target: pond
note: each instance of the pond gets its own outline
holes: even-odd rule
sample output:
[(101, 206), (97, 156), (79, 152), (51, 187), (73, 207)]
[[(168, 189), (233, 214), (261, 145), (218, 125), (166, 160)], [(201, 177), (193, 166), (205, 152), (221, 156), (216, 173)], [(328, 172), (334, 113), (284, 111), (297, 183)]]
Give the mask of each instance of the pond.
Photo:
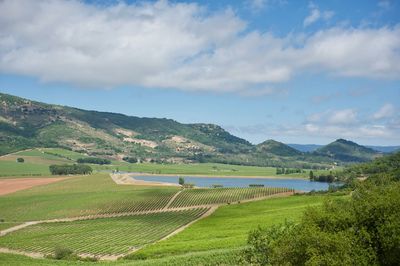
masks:
[[(329, 183), (325, 182), (321, 182), (311, 181), (305, 179), (279, 178), (242, 178), (234, 177), (236, 178), (228, 177), (205, 177), (181, 176), (185, 179), (185, 183), (189, 183), (193, 184), (198, 187), (211, 187), (214, 185), (221, 185), (224, 187), (249, 187), (250, 184), (256, 184), (263, 185), (267, 187), (284, 187), (307, 192), (313, 190), (317, 191), (326, 190), (329, 188)], [(178, 184), (179, 176), (165, 176), (159, 175), (155, 176), (145, 175), (135, 175), (134, 178), (138, 180), (161, 182), (174, 183)]]

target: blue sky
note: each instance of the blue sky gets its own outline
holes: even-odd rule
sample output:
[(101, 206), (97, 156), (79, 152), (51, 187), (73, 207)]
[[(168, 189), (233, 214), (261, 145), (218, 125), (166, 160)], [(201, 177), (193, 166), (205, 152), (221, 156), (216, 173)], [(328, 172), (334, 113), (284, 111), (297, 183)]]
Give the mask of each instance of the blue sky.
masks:
[(400, 145), (400, 1), (295, 1), (273, 0), (233, 1), (66, 1), (7, 1), (0, 2), (0, 91), (36, 100), (94, 110), (117, 112), (135, 116), (171, 118), (184, 123), (202, 122), (219, 124), (232, 133), (256, 144), (270, 138), (289, 143), (308, 143), (325, 144), (337, 138), (347, 138), (362, 144), (379, 145)]

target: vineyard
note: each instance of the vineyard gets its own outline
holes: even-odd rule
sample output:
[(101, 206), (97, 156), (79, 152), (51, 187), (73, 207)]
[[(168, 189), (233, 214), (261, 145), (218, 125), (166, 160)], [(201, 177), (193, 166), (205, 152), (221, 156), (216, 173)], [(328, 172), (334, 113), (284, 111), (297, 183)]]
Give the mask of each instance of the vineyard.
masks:
[[(0, 228), (2, 229), (28, 221), (40, 221), (36, 224), (33, 224), (0, 237), (0, 247), (44, 254), (51, 254), (59, 246), (70, 249), (78, 254), (86, 254), (98, 256), (116, 256), (123, 255), (141, 248), (166, 236), (197, 219), (210, 210), (211, 205), (218, 205), (263, 198), (280, 193), (291, 192), (293, 190), (282, 188), (254, 187), (246, 188), (214, 188), (186, 189), (180, 190), (175, 187), (161, 187), (126, 186), (116, 185), (106, 174), (97, 174), (88, 176), (75, 177), (63, 181), (0, 197), (1, 215), (4, 222)], [(65, 218), (64, 220), (51, 220)]]
[(113, 255), (125, 254), (130, 251), (135, 250), (145, 245), (161, 239), (178, 228), (198, 218), (208, 210), (207, 208), (195, 208), (187, 210), (163, 212), (150, 214), (136, 215), (112, 218), (85, 220), (70, 222), (60, 222), (44, 223), (33, 225), (7, 235), (0, 238), (0, 246), (15, 249), (22, 249), (28, 251), (48, 254), (52, 253), (57, 246), (68, 248), (79, 254), (106, 255), (106, 254)]
[[(138, 199), (126, 197), (125, 199), (120, 199), (116, 201), (111, 201), (101, 205), (97, 206), (97, 209), (91, 210), (90, 209), (90, 213), (101, 214), (109, 214), (131, 212), (139, 212), (159, 210), (164, 208), (174, 195), (176, 191), (168, 191), (160, 190), (154, 191), (151, 195), (143, 199)], [(85, 215), (84, 211), (80, 214)]]
[(259, 198), (270, 196), (275, 194), (288, 192), (292, 192), (293, 190), (285, 188), (278, 188), (260, 187), (255, 188), (226, 188), (204, 189), (191, 189), (182, 191), (170, 206), (171, 208), (176, 207), (186, 207), (191, 206), (210, 205), (219, 204), (230, 203)]

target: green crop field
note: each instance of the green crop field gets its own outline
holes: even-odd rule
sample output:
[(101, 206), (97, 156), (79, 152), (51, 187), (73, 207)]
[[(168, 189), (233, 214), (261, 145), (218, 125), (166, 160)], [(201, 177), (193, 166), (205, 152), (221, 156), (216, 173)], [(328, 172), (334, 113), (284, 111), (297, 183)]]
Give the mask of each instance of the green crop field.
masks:
[[(99, 165), (91, 164), (92, 169), (101, 171), (106, 170), (117, 170), (131, 172), (137, 172), (153, 174), (193, 175), (224, 176), (249, 176), (253, 177), (260, 176), (265, 176), (281, 178), (308, 178), (309, 173), (308, 169), (301, 173), (296, 173), (284, 175), (277, 175), (275, 167), (265, 167), (247, 166), (210, 163), (178, 164), (168, 164), (146, 163), (133, 164), (122, 161), (112, 160), (112, 164), (108, 165)], [(53, 164), (76, 163), (76, 160), (88, 156), (84, 154), (59, 148), (38, 148), (30, 150), (22, 151), (0, 157), (0, 176), (22, 176), (49, 175), (48, 165)], [(329, 172), (324, 170), (314, 170), (314, 175), (325, 174)], [(15, 160), (19, 157), (25, 158), (25, 163), (16, 163)], [(2, 161), (8, 161), (7, 163)]]
[(169, 207), (182, 207), (204, 205), (231, 203), (246, 200), (269, 196), (274, 194), (293, 191), (285, 188), (278, 188), (260, 187), (258, 188), (225, 188), (203, 189), (187, 189), (181, 192), (177, 197), (172, 203)]
[(268, 199), (254, 202), (232, 205), (227, 205), (219, 208), (210, 216), (194, 224), (179, 234), (159, 243), (146, 247), (137, 253), (150, 258), (168, 256), (193, 252), (221, 249), (243, 247), (246, 243), (249, 231), (260, 226), (268, 226), (290, 220), (295, 221), (299, 219), (306, 208), (310, 206), (320, 206), (327, 196), (291, 196), (289, 197)]
[(132, 211), (133, 209), (142, 210), (158, 209), (163, 207), (168, 201), (178, 190), (179, 188), (171, 187), (124, 186), (115, 184), (108, 174), (93, 174), (95, 175), (73, 177), (69, 179), (43, 186), (36, 187), (26, 190), (6, 195), (0, 196), (0, 218), (7, 222), (20, 221), (38, 220), (89, 215), (103, 213)]
[(81, 265), (115, 265), (138, 266), (176, 266), (199, 265), (235, 265), (237, 261), (236, 259), (238, 250), (233, 250), (224, 250), (200, 252), (193, 253), (156, 259), (138, 260), (132, 261), (128, 260), (108, 261), (100, 261), (95, 263), (91, 262), (86, 263), (81, 261), (63, 260), (41, 259), (35, 259), (24, 256), (12, 254), (0, 253), (0, 260), (4, 265), (37, 266), (51, 266), (56, 265), (60, 266)]
[(52, 253), (57, 245), (68, 248), (78, 253), (88, 253), (96, 255), (117, 254), (123, 254), (164, 237), (176, 229), (188, 223), (202, 215), (208, 209), (204, 208), (198, 208), (189, 210), (148, 214), (111, 218), (107, 218), (69, 222), (64, 222), (44, 223), (30, 226), (15, 232), (9, 234), (0, 238), (0, 246), (16, 249), (43, 253), (48, 254)]
[(26, 162), (24, 163), (18, 163), (14, 161), (10, 161), (0, 160), (0, 177), (15, 176), (31, 176), (46, 175), (50, 175), (50, 171), (49, 170), (48, 165), (33, 163)]

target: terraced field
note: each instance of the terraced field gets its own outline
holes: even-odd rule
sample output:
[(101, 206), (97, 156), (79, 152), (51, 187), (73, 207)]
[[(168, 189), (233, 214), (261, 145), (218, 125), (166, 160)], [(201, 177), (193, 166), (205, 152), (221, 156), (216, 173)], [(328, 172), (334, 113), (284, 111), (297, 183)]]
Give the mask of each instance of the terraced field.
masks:
[(158, 240), (166, 236), (178, 228), (198, 218), (208, 210), (207, 208), (197, 208), (193, 209), (120, 217), (67, 222), (60, 222), (44, 223), (30, 226), (14, 232), (0, 238), (0, 246), (9, 248), (41, 253), (48, 254), (53, 252), (56, 246), (60, 246), (68, 248), (79, 254), (108, 255), (118, 255), (126, 253)]
[(171, 208), (175, 207), (179, 207), (198, 206), (205, 205), (222, 204), (254, 199), (259, 198), (265, 197), (280, 193), (290, 192), (294, 191), (292, 189), (282, 188), (278, 188), (261, 187), (257, 188), (226, 188), (204, 189), (190, 189), (182, 191), (172, 203), (170, 206)]

